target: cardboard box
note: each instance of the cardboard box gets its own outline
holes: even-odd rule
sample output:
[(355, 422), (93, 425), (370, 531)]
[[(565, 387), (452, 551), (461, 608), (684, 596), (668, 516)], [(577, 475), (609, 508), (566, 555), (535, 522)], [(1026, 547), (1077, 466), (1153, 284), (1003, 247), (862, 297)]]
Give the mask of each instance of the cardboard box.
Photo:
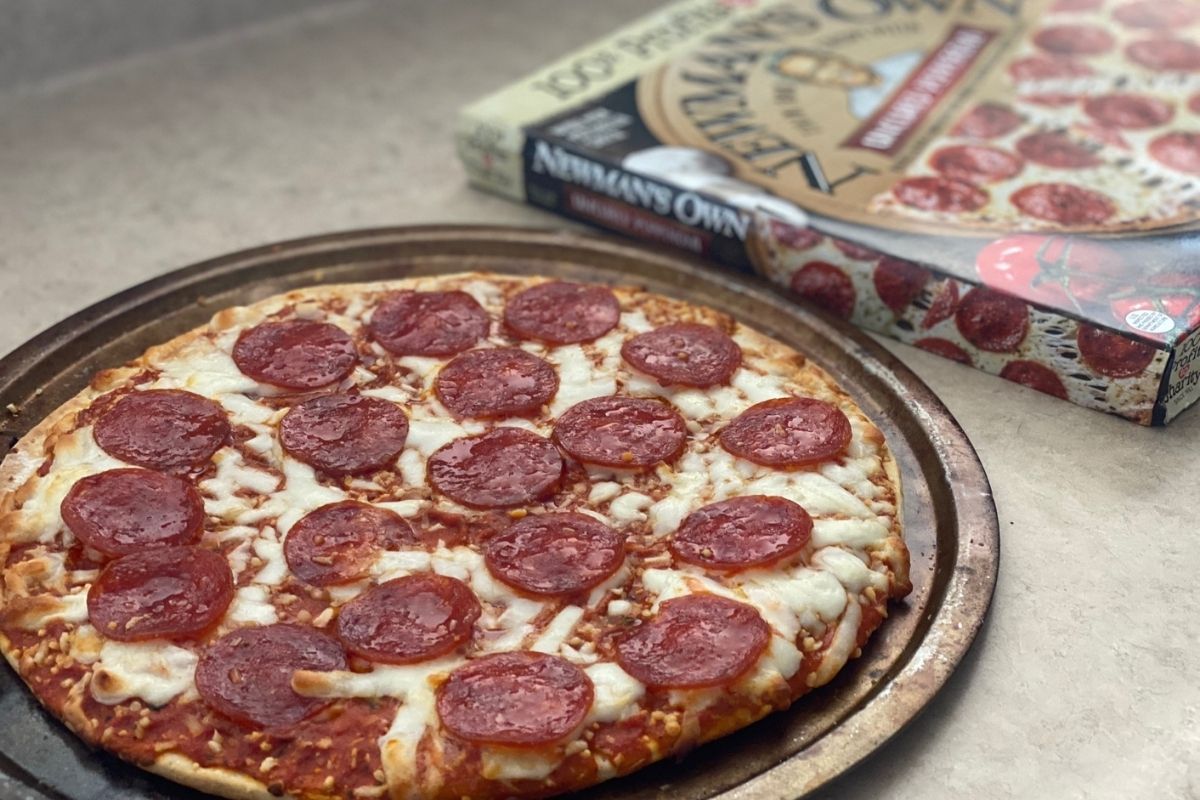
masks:
[(854, 323), (1070, 401), (1148, 424), (1165, 424), (1200, 396), (1200, 336), (1200, 55), (1200, 4), (1178, 0), (682, 0), (464, 109), (458, 131), (459, 153), (475, 185), (588, 223), (707, 257), (731, 268), (755, 271)]

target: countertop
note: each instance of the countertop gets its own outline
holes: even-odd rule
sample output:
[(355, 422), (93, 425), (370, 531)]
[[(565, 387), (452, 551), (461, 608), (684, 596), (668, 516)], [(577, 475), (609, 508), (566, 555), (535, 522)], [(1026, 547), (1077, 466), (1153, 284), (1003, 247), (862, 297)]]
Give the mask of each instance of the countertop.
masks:
[[(453, 152), (451, 129), (457, 108), (653, 7), (643, 0), (478, 2), (350, 3), (136, 58), (0, 98), (0, 351), (5, 352), (63, 317), (122, 288), (183, 265), (247, 246), (341, 229), (431, 222), (567, 226), (561, 219), (469, 189)], [(828, 789), (823, 798), (1200, 798), (1200, 594), (1190, 548), (1200, 541), (1194, 503), (1199, 494), (1200, 410), (1192, 409), (1167, 429), (1149, 429), (1062, 402), (896, 343), (883, 341), (939, 394), (972, 438), (991, 477), (1003, 532), (1000, 578), (989, 620), (964, 664), (925, 713), (880, 752)]]

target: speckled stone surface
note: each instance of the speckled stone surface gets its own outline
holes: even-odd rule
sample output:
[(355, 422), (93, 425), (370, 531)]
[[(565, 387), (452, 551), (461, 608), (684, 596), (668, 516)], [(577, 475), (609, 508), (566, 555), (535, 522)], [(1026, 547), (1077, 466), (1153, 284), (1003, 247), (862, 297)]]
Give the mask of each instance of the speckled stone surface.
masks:
[[(22, 96), (0, 97), (0, 350), (6, 351), (74, 310), (168, 269), (263, 242), (355, 227), (436, 222), (563, 226), (559, 219), (470, 190), (454, 158), (450, 132), (456, 108), (650, 8), (642, 0), (480, 2), (357, 4), (142, 58)], [(939, 393), (974, 441), (992, 479), (1004, 539), (1000, 579), (990, 619), (967, 661), (924, 715), (883, 750), (823, 794), (822, 798), (1152, 798), (1200, 800), (1200, 596), (1195, 553), (1200, 542), (1195, 500), (1200, 496), (1200, 411), (1192, 409), (1167, 429), (1151, 430), (1067, 404), (889, 341), (890, 347)]]

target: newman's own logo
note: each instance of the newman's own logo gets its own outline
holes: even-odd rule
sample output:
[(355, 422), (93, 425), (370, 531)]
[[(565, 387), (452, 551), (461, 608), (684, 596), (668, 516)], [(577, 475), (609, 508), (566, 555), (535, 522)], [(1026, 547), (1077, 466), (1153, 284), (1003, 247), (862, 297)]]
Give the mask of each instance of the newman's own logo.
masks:
[(588, 189), (596, 193), (663, 216), (667, 216), (695, 228), (742, 241), (746, 239), (750, 223), (748, 214), (709, 199), (693, 191), (678, 191), (669, 186), (604, 163), (587, 158), (557, 145), (539, 139), (533, 142), (533, 154), (530, 166), (532, 173), (548, 175), (563, 182)]

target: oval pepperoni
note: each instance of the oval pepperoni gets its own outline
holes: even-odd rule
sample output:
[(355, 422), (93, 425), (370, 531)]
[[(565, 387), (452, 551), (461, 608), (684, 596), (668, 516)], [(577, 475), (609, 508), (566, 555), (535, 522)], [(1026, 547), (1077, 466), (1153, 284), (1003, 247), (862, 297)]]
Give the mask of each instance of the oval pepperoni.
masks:
[(1068, 56), (1077, 55), (1090, 56), (1097, 55), (1110, 51), (1116, 44), (1115, 38), (1102, 27), (1091, 25), (1069, 24), (1044, 28), (1034, 35), (1033, 43), (1042, 50), (1057, 56)]
[(1114, 10), (1112, 16), (1125, 27), (1139, 29), (1170, 30), (1189, 26), (1200, 20), (1200, 7), (1182, 0), (1136, 0), (1120, 5)]
[(781, 497), (757, 496), (742, 496), (705, 506), (687, 516), (673, 537), (670, 546), (675, 556), (683, 561), (713, 570), (739, 570), (770, 564), (800, 553), (809, 542), (813, 525), (812, 519), (800, 505)]
[(953, 213), (963, 213), (977, 211), (987, 204), (989, 197), (987, 192), (967, 182), (939, 176), (923, 176), (900, 180), (894, 185), (892, 192), (899, 202), (910, 207), (927, 211)]
[(939, 149), (930, 157), (929, 162), (933, 169), (950, 178), (975, 184), (1005, 180), (1018, 174), (1023, 168), (1022, 160), (1008, 152), (996, 148), (979, 145), (956, 145)]
[(956, 283), (952, 280), (946, 280), (940, 289), (936, 291), (926, 314), (921, 323), (922, 330), (928, 330), (953, 316), (959, 302), (959, 293)]
[(349, 651), (367, 660), (396, 664), (402, 664), (433, 659), (450, 652), (471, 638), (475, 624), (481, 613), (481, 606), (473, 591), (463, 581), (441, 575), (426, 573), (397, 578), (371, 588), (340, 607), (336, 624), (337, 636)]
[(508, 427), (500, 427), (486, 433), (452, 441), (435, 452), (428, 460), (429, 481), (439, 492), (464, 505), (480, 508), (498, 508), (519, 506), (551, 495), (561, 480), (564, 466), (561, 456), (550, 441), (526, 430)]
[(497, 348), (470, 351), (457, 356), (439, 371), (434, 387), (439, 400), (457, 417), (494, 418), (534, 414), (557, 393), (559, 378), (553, 367), (543, 359), (517, 348)]
[(318, 388), (341, 380), (351, 373), (358, 359), (353, 340), (344, 330), (332, 324), (303, 319), (263, 323), (243, 332), (233, 348), (232, 357), (239, 370), (258, 381), (285, 388), (302, 390)]
[(351, 582), (364, 577), (382, 550), (394, 550), (421, 544), (420, 540), (408, 523), (392, 511), (356, 501), (344, 501), (323, 506), (309, 513), (296, 522), (288, 532), (284, 542), (284, 556), (292, 573), (307, 584), (322, 586)]
[(144, 390), (125, 395), (99, 417), (94, 426), (93, 433), (98, 445), (109, 454), (125, 462), (152, 469), (170, 470), (194, 467), (204, 463), (228, 440), (231, 429), (227, 416), (219, 405), (201, 396), (183, 390)]
[(200, 656), (195, 673), (196, 687), (203, 700), (211, 707), (236, 721), (269, 730), (279, 730), (294, 725), (326, 705), (327, 700), (300, 696), (292, 689), (292, 682), (295, 671), (340, 671), (348, 669), (343, 648), (331, 637), (311, 627), (291, 624), (273, 624), (267, 626), (242, 628), (225, 635), (207, 648)]
[(376, 308), (368, 324), (369, 333), (386, 349), (395, 355), (438, 356), (453, 355), (469, 348), (488, 335), (490, 320), (486, 312), (472, 296), (462, 291), (438, 292), (420, 292), (407, 291), (388, 295)]
[(1192, 132), (1175, 132), (1158, 137), (1149, 144), (1149, 154), (1162, 165), (1177, 171), (1200, 176), (1200, 133)]
[(1102, 125), (1118, 128), (1135, 130), (1156, 127), (1168, 123), (1174, 117), (1174, 107), (1169, 103), (1154, 98), (1133, 94), (1110, 94), (1087, 99), (1084, 104), (1084, 112)]
[(1065, 79), (1090, 76), (1094, 71), (1086, 65), (1067, 58), (1058, 58), (1046, 56), (1032, 56), (1015, 60), (1008, 67), (1009, 74), (1016, 82), (1030, 82), (1055, 79)]
[(121, 641), (138, 641), (159, 638), (179, 639), (195, 637), (207, 631), (221, 619), (233, 598), (233, 576), (224, 556), (198, 547), (156, 547), (121, 557), (107, 564), (89, 590), (87, 601), (90, 622), (104, 637)]
[(694, 594), (662, 602), (658, 615), (635, 629), (617, 645), (617, 657), (622, 667), (632, 676), (652, 688), (699, 688), (730, 684), (750, 670), (766, 648), (770, 639), (770, 628), (754, 608), (746, 604), (712, 594)]
[(1059, 377), (1049, 368), (1039, 363), (1025, 360), (1018, 360), (1005, 364), (1000, 373), (1000, 377), (1010, 381), (1018, 383), (1035, 390), (1064, 400), (1068, 399), (1066, 390)]
[(981, 139), (991, 139), (1005, 136), (1021, 126), (1024, 118), (1007, 106), (994, 103), (981, 103), (974, 108), (959, 121), (952, 131), (952, 135), (968, 138)]
[(972, 361), (970, 354), (961, 347), (953, 342), (942, 338), (934, 337), (927, 337), (915, 341), (914, 346), (948, 359), (964, 364), (970, 365)]
[(682, 453), (687, 437), (686, 425), (674, 408), (664, 402), (650, 399), (615, 396), (607, 396), (583, 401), (571, 407), (554, 424), (554, 440), (568, 453), (580, 462), (605, 466), (634, 469), (647, 468), (662, 462), (671, 462)]
[(720, 434), (720, 445), (734, 455), (764, 466), (781, 467), (797, 467), (831, 460), (841, 456), (851, 440), (852, 430), (846, 415), (838, 408), (826, 402), (811, 398), (792, 397), (769, 400), (754, 405), (736, 417)]
[(612, 576), (625, 560), (624, 539), (620, 534), (592, 517), (577, 513), (562, 512), (527, 516), (497, 535), (491, 537), (484, 542), (483, 549), (487, 566), (494, 575), (506, 584), (536, 595), (566, 595), (590, 589)]
[(838, 316), (847, 319), (853, 315), (856, 299), (856, 293), (852, 280), (839, 268), (826, 262), (814, 261), (806, 264), (791, 275), (790, 287), (796, 294)]
[(956, 326), (965, 339), (980, 349), (991, 352), (1014, 352), (1024, 340), (1029, 327), (1029, 308), (1022, 300), (987, 289), (974, 288), (964, 296), (955, 315)]
[(896, 313), (901, 313), (915, 300), (931, 277), (931, 273), (926, 269), (910, 261), (889, 256), (882, 259), (876, 267), (873, 277), (874, 286), (884, 304)]
[(279, 431), (282, 445), (292, 456), (328, 474), (337, 476), (361, 474), (385, 468), (393, 463), (403, 449), (408, 433), (408, 419), (401, 409), (393, 403), (382, 399), (357, 395), (335, 394), (313, 398), (293, 407), (280, 422)]
[(1200, 71), (1200, 45), (1188, 40), (1157, 38), (1132, 43), (1124, 49), (1127, 57), (1136, 63), (1153, 70), (1191, 72)]
[(1077, 341), (1082, 361), (1095, 372), (1113, 378), (1127, 378), (1141, 374), (1152, 362), (1157, 352), (1152, 346), (1090, 325), (1080, 324), (1077, 334)]
[(622, 357), (635, 368), (655, 378), (664, 385), (676, 384), (697, 387), (706, 387), (727, 383), (741, 364), (742, 351), (735, 341), (726, 333), (710, 326), (693, 323), (673, 323), (636, 336), (624, 343), (621, 350)]
[(127, 555), (153, 546), (193, 544), (201, 535), (204, 519), (204, 506), (201, 498), (191, 483), (181, 478), (145, 469), (126, 468), (110, 470), (85, 477), (75, 483), (61, 504), (61, 514), (66, 525), (84, 544), (110, 556)]
[(521, 338), (538, 340), (554, 344), (570, 344), (594, 340), (613, 329), (619, 321), (620, 307), (616, 296), (606, 287), (557, 281), (540, 284), (522, 291), (509, 300), (505, 309), (505, 323)]
[(874, 260), (880, 257), (881, 254), (877, 251), (852, 242), (839, 239), (831, 239), (837, 249), (849, 258), (856, 260)]
[(558, 657), (535, 652), (507, 652), (476, 659), (455, 670), (439, 688), (436, 705), (442, 724), (454, 735), (472, 742), (523, 747), (550, 744), (563, 740), (579, 728), (591, 707), (594, 695), (593, 683), (582, 669)]
[(1102, 162), (1090, 149), (1073, 141), (1061, 132), (1042, 132), (1026, 135), (1016, 142), (1016, 150), (1028, 160), (1048, 167), (1062, 169), (1073, 169), (1097, 166)]
[(1033, 184), (1015, 192), (1010, 199), (1013, 205), (1027, 215), (1050, 222), (1067, 226), (1100, 224), (1116, 214), (1116, 207), (1106, 196), (1097, 192), (1068, 184), (1053, 183), (1049, 184)]
[(770, 222), (772, 235), (777, 242), (792, 250), (801, 251), (813, 248), (822, 242), (824, 238), (821, 234), (811, 228), (795, 226), (772, 219)]

